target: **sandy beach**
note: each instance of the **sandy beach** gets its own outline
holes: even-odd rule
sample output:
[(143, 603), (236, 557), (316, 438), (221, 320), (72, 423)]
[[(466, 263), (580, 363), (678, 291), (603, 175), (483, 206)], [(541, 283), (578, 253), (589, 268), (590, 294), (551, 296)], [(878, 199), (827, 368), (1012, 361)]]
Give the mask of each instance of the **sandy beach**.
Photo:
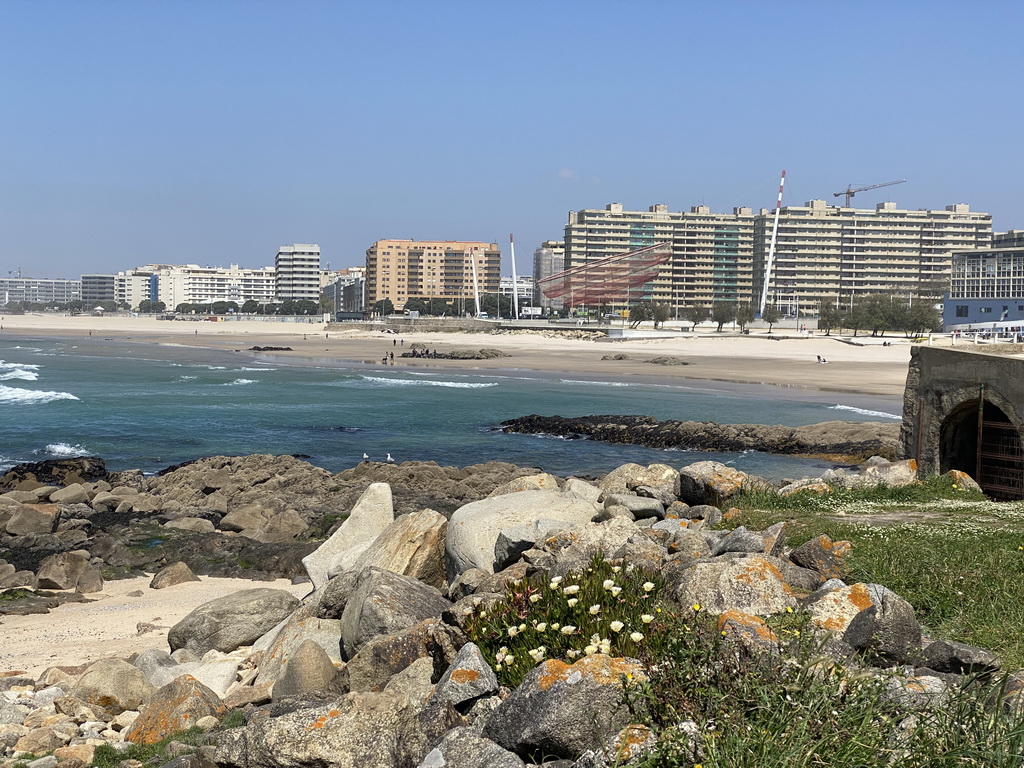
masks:
[(150, 576), (105, 582), (103, 592), (87, 595), (89, 602), (63, 604), (48, 614), (0, 616), (0, 673), (19, 671), (35, 677), (51, 666), (81, 664), (107, 657), (123, 657), (154, 648), (168, 650), (167, 637), (170, 628), (198, 606), (209, 601), (240, 590), (258, 588), (284, 589), (300, 599), (311, 590), (310, 584), (291, 585), (287, 580), (256, 582), (243, 579), (201, 577), (200, 582), (187, 582), (160, 590), (149, 589)]
[[(491, 371), (521, 370), (595, 377), (605, 380), (676, 381), (694, 379), (890, 397), (902, 396), (912, 343), (898, 334), (883, 338), (838, 336), (776, 329), (771, 339), (765, 330), (752, 330), (751, 334), (715, 333), (711, 325), (689, 334), (666, 334), (665, 338), (592, 341), (550, 336), (543, 332), (461, 333), (416, 332), (397, 336), (353, 326), (247, 320), (216, 322), (163, 321), (148, 317), (71, 317), (29, 314), (4, 316), (0, 337), (74, 337), (85, 340), (121, 340), (233, 351), (250, 359), (257, 358), (288, 364), (379, 364), (383, 355), (394, 351), (396, 368)], [(416, 342), (439, 352), (496, 348), (509, 355), (505, 358), (483, 361), (400, 358), (400, 354)], [(687, 360), (686, 366), (655, 365), (646, 361), (667, 356)], [(292, 347), (290, 352), (248, 352), (252, 346)], [(611, 355), (627, 355), (629, 360), (602, 360)], [(948, 345), (950, 339), (938, 336), (932, 343)]]

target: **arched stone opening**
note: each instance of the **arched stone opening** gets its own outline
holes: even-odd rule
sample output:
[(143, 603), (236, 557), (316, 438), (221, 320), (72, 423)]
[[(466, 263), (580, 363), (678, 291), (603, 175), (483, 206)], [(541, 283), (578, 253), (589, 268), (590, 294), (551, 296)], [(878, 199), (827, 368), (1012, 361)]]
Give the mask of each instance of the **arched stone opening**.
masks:
[(1004, 411), (992, 402), (975, 400), (962, 403), (950, 412), (943, 422), (940, 431), (940, 468), (942, 472), (957, 469), (965, 472), (975, 478), (986, 494), (997, 500), (1012, 500), (1024, 498), (1024, 454), (1019, 431)]

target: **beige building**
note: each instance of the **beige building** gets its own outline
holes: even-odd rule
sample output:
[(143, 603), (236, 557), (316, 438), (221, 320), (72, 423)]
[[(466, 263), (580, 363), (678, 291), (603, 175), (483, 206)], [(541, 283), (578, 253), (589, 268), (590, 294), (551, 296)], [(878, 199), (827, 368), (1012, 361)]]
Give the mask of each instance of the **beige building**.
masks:
[[(814, 199), (803, 206), (784, 206), (780, 211), (778, 235), (768, 299), (786, 313), (815, 314), (822, 299), (846, 306), (863, 293), (890, 292), (939, 297), (948, 286), (953, 251), (986, 246), (991, 238), (991, 215), (970, 211), (966, 204), (951, 205), (942, 210), (901, 210), (892, 203), (881, 203), (874, 209), (841, 208)], [(728, 214), (713, 213), (707, 206), (694, 206), (687, 212), (670, 212), (665, 205), (653, 205), (646, 211), (628, 211), (616, 202), (603, 208), (570, 212), (565, 231), (565, 268), (664, 242), (671, 242), (671, 258), (656, 278), (630, 300), (649, 299), (669, 304), (677, 314), (682, 308), (719, 302), (759, 302), (774, 223), (774, 209), (737, 207)]]
[(401, 310), (409, 298), (440, 299), (449, 302), (472, 300), (474, 296), (473, 263), (480, 294), (498, 293), (500, 277), (500, 253), (497, 244), (478, 241), (440, 241), (378, 240), (366, 253), (366, 301), (368, 309), (378, 301), (389, 299), (397, 310)]

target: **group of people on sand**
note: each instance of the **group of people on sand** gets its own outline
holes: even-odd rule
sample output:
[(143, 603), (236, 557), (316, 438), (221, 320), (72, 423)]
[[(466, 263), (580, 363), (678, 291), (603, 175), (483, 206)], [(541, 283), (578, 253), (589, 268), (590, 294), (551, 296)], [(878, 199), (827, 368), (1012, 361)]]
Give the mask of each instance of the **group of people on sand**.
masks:
[(440, 354), (435, 350), (413, 348), (410, 355), (415, 358), (438, 358)]

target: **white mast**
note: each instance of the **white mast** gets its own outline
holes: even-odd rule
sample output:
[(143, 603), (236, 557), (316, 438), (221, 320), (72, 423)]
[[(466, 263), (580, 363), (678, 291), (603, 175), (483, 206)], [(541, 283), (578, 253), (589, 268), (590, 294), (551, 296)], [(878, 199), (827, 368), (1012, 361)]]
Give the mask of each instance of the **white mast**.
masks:
[(471, 262), (474, 291), (475, 310), (474, 313), (474, 317), (478, 318), (480, 314), (480, 300), (479, 291), (475, 261), (475, 254), (470, 250), (468, 252)]
[(764, 279), (760, 303), (757, 309), (758, 313), (763, 312), (766, 305), (770, 281), (773, 269), (779, 219), (783, 194), (783, 190), (786, 174), (784, 169), (781, 176), (770, 246), (766, 264)]
[(510, 241), (510, 245), (512, 272), (512, 292), (513, 314), (513, 320), (519, 320), (518, 291), (516, 265), (515, 259), (514, 240), (513, 235), (510, 233), (509, 237)]

